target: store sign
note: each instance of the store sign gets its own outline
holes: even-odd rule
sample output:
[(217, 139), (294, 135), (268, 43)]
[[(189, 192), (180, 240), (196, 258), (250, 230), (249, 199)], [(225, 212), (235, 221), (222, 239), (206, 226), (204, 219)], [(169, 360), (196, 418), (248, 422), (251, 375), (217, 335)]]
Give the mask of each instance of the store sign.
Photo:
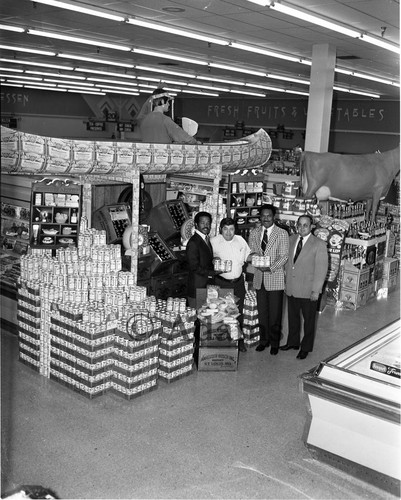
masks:
[[(177, 107), (176, 112), (189, 117), (201, 124), (218, 125), (235, 125), (239, 120), (249, 127), (275, 128), (279, 125), (283, 125), (287, 128), (298, 129), (305, 129), (308, 109), (308, 101), (304, 99), (279, 100), (275, 99), (250, 99), (234, 100), (222, 98), (214, 99), (195, 98), (190, 100), (182, 100)], [(399, 105), (392, 101), (366, 100), (355, 101), (347, 100), (342, 101), (336, 100), (333, 104), (331, 115), (331, 129), (351, 131), (399, 133), (399, 124), (400, 118)]]

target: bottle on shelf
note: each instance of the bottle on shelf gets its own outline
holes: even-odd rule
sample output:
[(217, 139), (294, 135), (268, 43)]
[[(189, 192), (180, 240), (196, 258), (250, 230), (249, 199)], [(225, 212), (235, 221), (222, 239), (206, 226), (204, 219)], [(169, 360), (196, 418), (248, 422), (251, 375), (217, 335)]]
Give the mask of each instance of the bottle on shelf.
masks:
[(70, 220), (71, 224), (77, 224), (78, 220), (78, 211), (75, 209), (72, 210), (72, 211)]

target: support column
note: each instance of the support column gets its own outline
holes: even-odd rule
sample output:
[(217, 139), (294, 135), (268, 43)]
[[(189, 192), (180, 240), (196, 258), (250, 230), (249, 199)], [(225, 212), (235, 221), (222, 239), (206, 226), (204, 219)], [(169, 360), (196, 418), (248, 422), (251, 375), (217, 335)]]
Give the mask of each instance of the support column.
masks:
[(336, 59), (336, 48), (327, 44), (313, 45), (310, 85), (310, 93), (309, 97), (306, 127), (305, 151), (320, 152), (327, 152), (328, 150), (330, 128), (335, 65)]

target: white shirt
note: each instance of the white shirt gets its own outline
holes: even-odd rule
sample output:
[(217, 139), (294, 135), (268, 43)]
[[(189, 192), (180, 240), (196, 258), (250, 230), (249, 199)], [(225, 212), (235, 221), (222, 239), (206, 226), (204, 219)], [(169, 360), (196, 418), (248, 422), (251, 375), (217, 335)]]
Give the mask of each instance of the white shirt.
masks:
[(240, 277), (242, 273), (242, 268), (248, 257), (251, 251), (245, 239), (238, 235), (234, 235), (233, 239), (229, 241), (225, 240), (223, 236), (220, 234), (215, 237), (211, 238), (211, 242), (213, 250), (214, 257), (223, 260), (231, 260), (232, 264), (231, 272), (223, 273), (220, 276), (226, 279), (236, 279)]

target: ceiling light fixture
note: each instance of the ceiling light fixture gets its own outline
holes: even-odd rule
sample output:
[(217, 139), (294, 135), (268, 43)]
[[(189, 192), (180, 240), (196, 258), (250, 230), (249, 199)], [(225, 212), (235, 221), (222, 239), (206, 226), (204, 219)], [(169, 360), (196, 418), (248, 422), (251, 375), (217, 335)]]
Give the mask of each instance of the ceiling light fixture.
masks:
[(219, 94), (217, 93), (204, 92), (193, 90), (185, 89), (187, 90), (182, 90), (182, 93), (187, 93), (199, 95), (215, 97), (219, 97)]
[(225, 84), (234, 85), (245, 85), (245, 83), (243, 82), (229, 80), (212, 77), (208, 77), (200, 75), (199, 75), (195, 77), (197, 78), (195, 79), (199, 79), (208, 81), (217, 82)]
[(42, 90), (55, 91), (66, 92), (67, 90), (65, 89), (53, 87), (54, 88), (49, 88), (41, 86), (26, 85), (22, 86), (25, 88)]
[[(22, 80), (8, 80), (12, 83), (19, 83), (24, 84), (24, 85), (29, 83), (36, 84), (36, 81), (29, 82)], [(40, 82), (40, 85), (44, 87), (56, 87), (56, 85), (54, 84), (48, 83), (44, 83)], [(37, 79), (33, 79), (31, 80), (35, 80)]]
[(106, 93), (101, 91), (97, 92), (93, 91), (88, 91), (85, 89), (79, 90), (71, 89), (66, 90), (70, 93), (91, 94), (89, 95), (105, 95)]
[(146, 49), (133, 48), (131, 52), (152, 56), (150, 57), (155, 57), (168, 59), (173, 60), (185, 62), (193, 64), (203, 65), (207, 65), (208, 63), (204, 61), (197, 60), (192, 58), (183, 57), (176, 55), (172, 55), (161, 52), (148, 50)]
[(214, 63), (209, 63), (208, 66), (210, 67), (232, 71), (241, 73), (250, 74), (256, 76), (265, 77), (266, 73), (249, 69), (241, 68), (236, 67), (222, 64)]
[(70, 59), (79, 60), (90, 62), (93, 62), (99, 64), (111, 65), (116, 66), (130, 68), (134, 68), (134, 65), (130, 64), (123, 63), (119, 63), (114, 61), (101, 59), (98, 59), (86, 57), (71, 54), (59, 53), (58, 52), (57, 57)]
[(54, 56), (57, 54), (54, 52), (46, 51), (35, 49), (26, 48), (22, 47), (18, 47), (6, 45), (0, 45), (0, 49), (1, 49), (24, 52), (29, 53), (43, 55), (50, 56)]
[(70, 75), (71, 74), (65, 75), (67, 74), (50, 73), (37, 71), (27, 70), (24, 72), (27, 74), (35, 74), (43, 76), (47, 76), (55, 78), (66, 78), (78, 80), (85, 80), (86, 78), (82, 76)]
[(0, 30), (4, 30), (16, 32), (22, 33), (25, 32), (25, 28), (24, 28), (13, 26), (8, 25), (0, 24)]
[(124, 17), (92, 9), (90, 9), (76, 5), (76, 3), (72, 4), (55, 0), (31, 0), (35, 3), (38, 3), (52, 6), (68, 10), (71, 10), (75, 12), (79, 12), (90, 15), (121, 22), (125, 21)]
[(380, 98), (380, 95), (374, 93), (359, 91), (336, 86), (335, 87), (334, 85), (333, 90), (340, 92), (349, 93), (366, 96), (374, 98)]
[(95, 74), (99, 74), (109, 76), (113, 76), (122, 78), (133, 79), (137, 79), (136, 75), (131, 75), (106, 71), (98, 70), (87, 68), (76, 67), (74, 70), (86, 73)]
[(191, 87), (194, 87), (202, 89), (218, 91), (222, 92), (226, 92), (230, 90), (230, 89), (222, 87), (218, 87), (203, 85), (188, 83), (187, 85)]
[(17, 78), (21, 80), (38, 81), (42, 81), (42, 78), (38, 77), (25, 76), (21, 75), (13, 75), (1, 74), (0, 76), (10, 79), (10, 78), (14, 79)]
[(69, 70), (73, 70), (74, 68), (70, 66), (65, 66), (53, 64), (41, 63), (36, 62), (27, 60), (11, 59), (4, 58), (0, 58), (0, 62), (5, 62), (19, 64), (34, 66), (50, 68), (57, 69), (65, 70), (65, 71)]
[(286, 94), (287, 93), (301, 95), (305, 96), (309, 96), (309, 93), (300, 91), (291, 90), (285, 89)]
[(227, 45), (230, 43), (226, 40), (220, 39), (212, 36), (200, 34), (179, 29), (164, 25), (153, 23), (154, 22), (143, 21), (137, 18), (128, 18), (127, 23), (138, 26), (159, 31), (165, 32), (176, 35), (194, 39), (220, 45)]
[(366, 42), (396, 53), (400, 55), (400, 47), (394, 44), (390, 43), (378, 38), (375, 38), (366, 34), (361, 34), (360, 38), (361, 40)]
[(250, 87), (263, 89), (264, 90), (282, 91), (286, 90), (285, 89), (277, 88), (263, 85), (248, 83), (245, 84), (245, 85)]
[(23, 73), (24, 71), (25, 70), (19, 69), (13, 69), (2, 67), (0, 67), (0, 71), (6, 71), (10, 72)]
[(44, 78), (44, 80), (42, 81), (49, 82), (53, 82), (58, 84), (62, 84), (79, 85), (87, 87), (93, 87), (94, 85), (94, 83), (88, 83), (80, 81), (76, 82), (67, 80), (60, 80), (48, 78)]
[(123, 82), (116, 80), (109, 79), (103, 78), (88, 77), (87, 80), (89, 81), (100, 82), (116, 84), (121, 84), (128, 85), (137, 86), (138, 84), (134, 82)]
[(276, 52), (271, 51), (266, 49), (262, 49), (258, 47), (242, 44), (243, 43), (232, 42), (229, 46), (237, 49), (268, 56), (282, 59), (294, 62), (301, 62), (299, 57), (290, 56)]
[(106, 89), (102, 88), (100, 89), (103, 93), (104, 91), (107, 95), (109, 93), (126, 95), (135, 96), (139, 96), (140, 94), (139, 92), (135, 92), (119, 90)]
[(250, 92), (243, 90), (231, 90), (228, 92), (233, 93), (239, 94), (250, 95), (260, 97), (266, 97), (266, 94), (258, 93), (254, 92)]
[(67, 41), (101, 47), (108, 48), (121, 51), (125, 51), (127, 52), (131, 51), (131, 47), (108, 43), (90, 39), (65, 35), (57, 33), (36, 30), (34, 29), (28, 29), (28, 34), (49, 38), (57, 39)]
[(265, 76), (268, 78), (284, 81), (285, 81), (302, 84), (305, 85), (310, 85), (310, 82), (308, 81), (294, 78), (278, 75), (274, 75), (269, 73)]
[(122, 87), (110, 85), (106, 85), (99, 83), (95, 84), (96, 87), (100, 87), (103, 89), (117, 89), (127, 91), (138, 92), (138, 89), (134, 88)]
[(172, 75), (187, 78), (195, 78), (195, 74), (193, 73), (185, 73), (174, 71), (162, 69), (139, 65), (135, 65), (134, 68), (140, 70), (153, 72)]

